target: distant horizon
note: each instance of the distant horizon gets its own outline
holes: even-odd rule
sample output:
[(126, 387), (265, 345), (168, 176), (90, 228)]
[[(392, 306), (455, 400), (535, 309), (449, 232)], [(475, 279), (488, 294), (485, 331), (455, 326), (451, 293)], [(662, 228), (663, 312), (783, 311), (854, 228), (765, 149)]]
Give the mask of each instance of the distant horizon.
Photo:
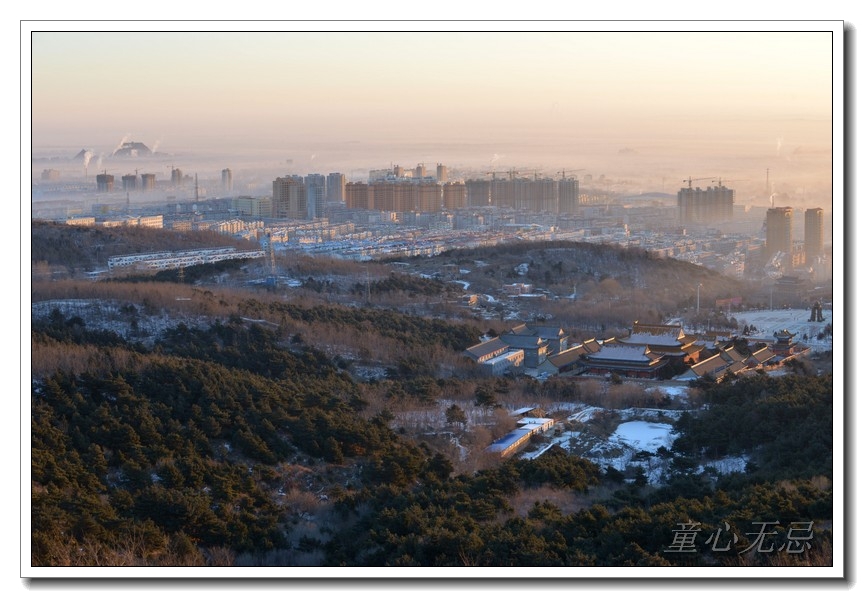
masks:
[[(479, 176), (495, 172), (500, 179), (513, 170), (519, 176), (544, 176), (559, 179), (562, 173), (583, 180), (588, 173), (596, 180), (601, 174), (609, 181), (625, 181), (632, 190), (623, 193), (654, 192), (674, 195), (692, 179), (693, 187), (715, 186), (719, 181), (736, 190), (737, 202), (743, 205), (769, 205), (770, 199), (764, 192), (769, 182), (776, 194), (794, 198), (794, 204), (807, 201), (814, 207), (832, 210), (831, 180), (810, 183), (801, 170), (818, 158), (792, 149), (779, 156), (775, 154), (762, 161), (767, 166), (760, 168), (749, 165), (746, 155), (734, 160), (726, 159), (727, 168), (714, 170), (709, 166), (709, 161), (681, 160), (679, 165), (673, 158), (641, 151), (637, 148), (608, 148), (605, 153), (597, 153), (581, 161), (573, 160), (568, 164), (561, 154), (548, 158), (558, 163), (528, 162), (530, 156), (509, 151), (490, 152), (491, 147), (479, 144), (445, 155), (452, 148), (424, 147), (416, 143), (409, 146), (363, 147), (359, 143), (350, 148), (318, 146), (319, 153), (308, 155), (290, 149), (250, 152), (246, 154), (226, 152), (197, 153), (193, 148), (176, 148), (163, 144), (152, 144), (130, 137), (123, 137), (109, 147), (89, 147), (85, 145), (34, 149), (32, 175), (35, 182), (44, 168), (55, 167), (95, 180), (95, 175), (103, 170), (117, 177), (139, 170), (155, 171), (159, 180), (170, 178), (170, 169), (175, 167), (187, 174), (197, 174), (202, 177), (218, 177), (224, 168), (230, 168), (238, 178), (245, 174), (274, 179), (285, 175), (340, 172), (351, 180), (366, 180), (370, 170), (387, 169), (398, 165), (408, 171), (423, 163), (431, 174), (440, 162), (452, 173), (471, 172)], [(139, 158), (110, 156), (114, 150), (127, 142), (141, 142), (156, 154)], [(76, 156), (86, 150), (94, 152), (87, 166), (73, 162)]]
[(340, 172), (356, 179), (370, 169), (442, 164), (456, 170), (589, 173), (673, 193), (686, 178), (735, 180), (745, 196), (811, 197), (815, 206), (830, 207), (840, 187), (833, 160), (838, 156), (841, 74), (834, 60), (842, 55), (842, 22), (734, 22), (738, 31), (710, 30), (719, 24), (678, 22), (576, 23), (583, 31), (542, 30), (562, 23), (530, 22), (533, 31), (478, 31), (475, 23), (451, 23), (453, 31), (314, 31), (194, 30), (198, 27), (231, 27), (231, 23), (183, 23), (185, 31), (111, 31), (111, 22), (67, 23), (64, 31), (31, 31), (31, 88), (31, 157), (36, 158), (48, 152), (92, 150), (96, 161), (109, 164), (111, 152), (124, 140), (140, 141), (187, 172), (202, 168), (256, 171), (256, 176)]

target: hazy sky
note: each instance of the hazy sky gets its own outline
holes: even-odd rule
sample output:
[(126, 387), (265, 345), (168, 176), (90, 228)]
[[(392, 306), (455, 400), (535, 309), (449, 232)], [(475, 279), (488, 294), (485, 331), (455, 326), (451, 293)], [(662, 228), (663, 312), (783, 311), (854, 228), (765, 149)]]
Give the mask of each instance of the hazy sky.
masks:
[(813, 176), (831, 179), (832, 93), (837, 92), (832, 52), (837, 52), (842, 22), (792, 23), (797, 32), (776, 23), (730, 23), (741, 31), (659, 31), (653, 22), (639, 31), (491, 31), (474, 31), (402, 32), (335, 31), (327, 32), (190, 31), (172, 32), (51, 31), (32, 30), (32, 143), (34, 155), (42, 148), (86, 148), (109, 153), (123, 140), (137, 140), (163, 152), (272, 153), (297, 159), (311, 170), (339, 170), (339, 160), (356, 165), (363, 157), (413, 166), (415, 161), (554, 168), (581, 166), (603, 169), (603, 156), (640, 155), (640, 168), (668, 169), (668, 177), (699, 176), (701, 167), (712, 176), (736, 177), (747, 160), (755, 160), (745, 175), (763, 178), (773, 159), (798, 163), (789, 175), (816, 168)]

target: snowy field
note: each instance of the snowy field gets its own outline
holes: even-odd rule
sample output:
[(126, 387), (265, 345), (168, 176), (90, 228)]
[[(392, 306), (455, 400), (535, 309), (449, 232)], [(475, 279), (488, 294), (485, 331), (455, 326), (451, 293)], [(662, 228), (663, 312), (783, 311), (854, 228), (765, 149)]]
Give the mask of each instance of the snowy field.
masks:
[(638, 452), (643, 451), (654, 452), (661, 447), (670, 448), (676, 436), (673, 432), (671, 424), (635, 420), (622, 423), (610, 437), (609, 442), (621, 444), (623, 446), (631, 448)]
[[(755, 339), (770, 342), (774, 341), (773, 333), (786, 329), (796, 334), (794, 340), (808, 346), (815, 352), (831, 351), (833, 347), (833, 340), (831, 336), (827, 336), (821, 341), (816, 338), (829, 323), (833, 326), (832, 310), (823, 309), (824, 322), (808, 322), (812, 312), (808, 309), (774, 309), (742, 312), (733, 314), (739, 325), (739, 330), (746, 325), (755, 326), (758, 332), (749, 336)], [(805, 342), (804, 335), (808, 337)]]
[(586, 457), (602, 468), (610, 466), (622, 472), (630, 465), (640, 465), (645, 472), (649, 484), (654, 485), (660, 484), (664, 475), (668, 470), (670, 460), (652, 454), (643, 461), (636, 455), (641, 452), (655, 453), (661, 446), (669, 450), (676, 437), (670, 424), (638, 420), (621, 423), (608, 440), (594, 447)]

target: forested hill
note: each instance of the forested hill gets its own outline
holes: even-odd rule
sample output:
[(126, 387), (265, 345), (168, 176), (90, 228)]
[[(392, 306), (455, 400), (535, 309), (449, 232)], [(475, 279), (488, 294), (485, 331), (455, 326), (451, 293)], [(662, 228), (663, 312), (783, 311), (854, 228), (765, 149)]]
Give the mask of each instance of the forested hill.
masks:
[[(148, 348), (103, 330), (91, 330), (81, 318), (55, 315), (33, 322), (33, 346), (78, 352), (94, 368), (76, 374), (60, 369), (33, 378), (31, 393), (31, 563), (36, 566), (246, 565), (415, 566), (560, 566), (825, 565), (831, 563), (831, 378), (791, 376), (781, 380), (762, 375), (739, 385), (730, 382), (705, 395), (717, 407), (682, 421), (674, 469), (665, 485), (655, 489), (555, 448), (532, 460), (513, 459), (472, 473), (454, 474), (454, 462), (425, 442), (408, 439), (392, 426), (393, 414), (385, 407), (369, 413), (369, 399), (394, 386), (354, 381), (335, 360), (297, 340), (286, 344), (281, 330), (236, 318), (204, 328), (174, 327)], [(781, 534), (794, 522), (812, 522), (806, 553), (747, 551), (753, 522), (776, 520), (772, 534)], [(728, 522), (736, 539), (735, 552), (717, 553), (701, 546), (696, 554), (669, 554), (676, 527), (687, 521), (700, 521), (705, 535)], [(744, 448), (755, 455), (750, 473), (718, 478), (695, 468), (696, 458), (707, 450), (718, 458)], [(408, 397), (387, 393), (394, 406)]]
[(62, 270), (71, 275), (84, 271), (105, 268), (109, 257), (117, 255), (187, 250), (214, 247), (231, 246), (247, 250), (260, 248), (256, 242), (244, 240), (209, 231), (176, 231), (134, 226), (128, 226), (108, 228), (91, 226), (73, 226), (34, 219), (31, 223), (31, 262), (34, 267), (47, 266), (55, 270)]
[(414, 258), (413, 263), (423, 262), (427, 268), (439, 267), (449, 263), (463, 266), (474, 274), (467, 279), (480, 283), (485, 278), (498, 285), (509, 282), (525, 282), (546, 288), (558, 289), (561, 294), (572, 294), (575, 286), (577, 295), (593, 292), (599, 284), (606, 282), (606, 294), (613, 296), (617, 292), (633, 290), (656, 295), (662, 300), (671, 294), (686, 298), (693, 293), (696, 284), (703, 283), (705, 297), (747, 294), (748, 286), (743, 282), (695, 264), (671, 258), (660, 258), (639, 247), (621, 247), (616, 245), (568, 241), (533, 241), (511, 243), (468, 249), (453, 249), (431, 259)]

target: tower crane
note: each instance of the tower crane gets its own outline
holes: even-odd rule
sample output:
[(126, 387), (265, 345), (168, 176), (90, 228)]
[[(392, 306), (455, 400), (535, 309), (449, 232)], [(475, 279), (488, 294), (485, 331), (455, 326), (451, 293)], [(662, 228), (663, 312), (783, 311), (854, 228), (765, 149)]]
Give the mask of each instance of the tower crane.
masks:
[(688, 184), (688, 189), (692, 189), (692, 182), (695, 181), (706, 180), (710, 180), (713, 178), (711, 177), (707, 177), (694, 179), (688, 177), (688, 179), (685, 179), (681, 182), (687, 182)]
[[(566, 170), (562, 169), (562, 171), (559, 171), (558, 174), (561, 174), (562, 179), (566, 179)], [(587, 169), (582, 168), (580, 169), (570, 169), (570, 172), (580, 172), (585, 170)]]
[(508, 174), (511, 181), (515, 178), (515, 176), (521, 174), (521, 173), (512, 168), (506, 171), (491, 171), (486, 173), (486, 175), (492, 175), (494, 181), (496, 179), (496, 175), (499, 174), (504, 173)]
[[(727, 184), (729, 182), (736, 182), (750, 180), (748, 179), (734, 179), (732, 180), (727, 180)], [(718, 186), (722, 187), (723, 186), (722, 182), (722, 178), (718, 177), (716, 181), (717, 182)], [(712, 181), (712, 182), (716, 182), (714, 181)]]

